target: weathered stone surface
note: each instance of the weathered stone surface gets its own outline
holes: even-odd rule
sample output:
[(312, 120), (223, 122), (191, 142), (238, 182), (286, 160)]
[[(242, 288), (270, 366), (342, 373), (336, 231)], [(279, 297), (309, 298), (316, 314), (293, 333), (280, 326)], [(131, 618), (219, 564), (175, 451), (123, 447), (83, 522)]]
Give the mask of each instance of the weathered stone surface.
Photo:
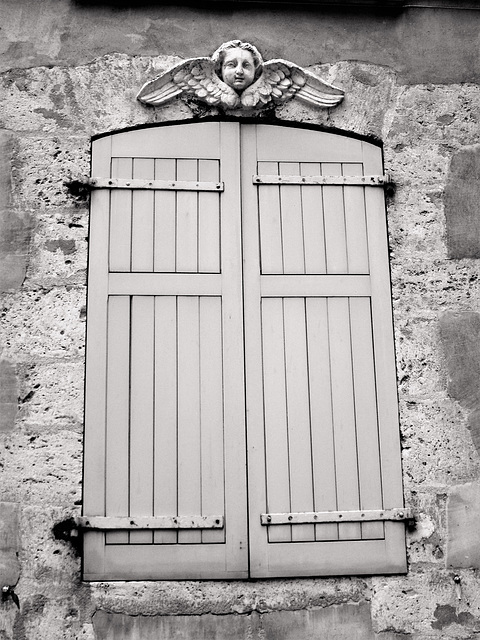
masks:
[(314, 640), (321, 638), (332, 640), (372, 640), (377, 637), (373, 633), (370, 615), (370, 607), (367, 603), (332, 606), (326, 608), (297, 611), (285, 611), (261, 614), (218, 616), (210, 614), (202, 616), (129, 616), (97, 611), (94, 617), (94, 628), (98, 640), (136, 640), (140, 638), (144, 640), (187, 640), (191, 638), (202, 640)]
[(20, 565), (18, 557), (20, 546), (19, 515), (19, 505), (15, 503), (0, 502), (0, 588), (3, 586), (13, 586), (17, 583), (20, 571)]
[(85, 336), (85, 323), (80, 321), (80, 312), (85, 302), (85, 288), (61, 287), (48, 292), (38, 291), (29, 291), (20, 296), (5, 296), (0, 328), (3, 336), (4, 354), (6, 358), (11, 354), (18, 361), (24, 360), (29, 361), (33, 357), (61, 358), (82, 356), (84, 352)]
[[(83, 411), (84, 365), (83, 359), (78, 361), (34, 363), (26, 366), (23, 370), (20, 404), (19, 425), (30, 432), (44, 431), (46, 429), (53, 430), (59, 427), (64, 428), (71, 428), (79, 431), (82, 429)], [(62, 384), (58, 383), (60, 373)]]
[(454, 398), (469, 412), (468, 423), (472, 438), (476, 448), (480, 453), (480, 388), (479, 384), (480, 374), (480, 314), (475, 312), (447, 312), (439, 318), (440, 334), (445, 355), (448, 373), (448, 392)]
[(447, 505), (447, 511), (448, 517), (447, 522), (448, 532), (447, 555), (446, 561), (449, 566), (467, 568), (480, 568), (480, 547), (479, 542), (480, 520), (480, 483), (469, 483), (464, 485), (456, 486), (450, 492)]
[(14, 211), (12, 200), (12, 169), (13, 137), (10, 132), (0, 131), (0, 292), (17, 288), (22, 284), (25, 277), (29, 244), (31, 231), (31, 220), (28, 214)]
[(15, 368), (9, 361), (1, 359), (0, 362), (0, 432), (13, 430), (18, 409), (18, 381)]
[[(476, 44), (478, 29), (478, 14), (474, 11), (426, 11), (420, 7), (415, 10), (397, 13), (341, 11), (312, 11), (300, 5), (286, 5), (275, 11), (266, 11), (253, 5), (246, 11), (232, 5), (225, 11), (224, 6), (211, 4), (206, 12), (203, 7), (165, 4), (160, 14), (157, 5), (147, 2), (135, 7), (135, 12), (118, 9), (118, 5), (109, 0), (101, 4), (84, 1), (71, 3), (66, 0), (44, 0), (41, 7), (32, 0), (3, 3), (0, 48), (2, 55), (2, 69), (56, 65), (63, 66), (88, 62), (107, 53), (118, 52), (133, 55), (154, 55), (174, 52), (184, 57), (210, 54), (221, 43), (237, 36), (254, 43), (267, 58), (287, 58), (305, 67), (319, 61), (356, 60), (393, 67), (406, 83), (437, 82), (474, 82), (480, 73)], [(291, 38), (292, 30), (302, 37)], [(119, 6), (129, 7), (128, 3)]]
[[(197, 615), (213, 614), (219, 616), (233, 613), (244, 614), (259, 612), (321, 608), (336, 604), (357, 603), (363, 601), (369, 584), (360, 578), (339, 578), (335, 579), (283, 579), (272, 581), (253, 581), (208, 582), (196, 581), (172, 582), (165, 581), (118, 583), (92, 583), (92, 594), (99, 609), (131, 615), (180, 615), (184, 614)], [(132, 589), (135, 595), (132, 599)]]
[(447, 244), (450, 258), (480, 258), (480, 144), (459, 150), (451, 159), (444, 199), (445, 207)]

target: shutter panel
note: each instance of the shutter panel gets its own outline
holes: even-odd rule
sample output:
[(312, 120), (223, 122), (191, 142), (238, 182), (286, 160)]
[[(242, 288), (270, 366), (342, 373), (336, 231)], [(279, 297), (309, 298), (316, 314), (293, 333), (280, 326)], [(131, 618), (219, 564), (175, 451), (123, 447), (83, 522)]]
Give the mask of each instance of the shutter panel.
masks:
[[(86, 517), (103, 516), (141, 524), (136, 528), (85, 532), (84, 576), (88, 580), (246, 577), (248, 568), (246, 518), (245, 441), (243, 371), (239, 170), (234, 150), (239, 148), (239, 125), (233, 122), (147, 129), (108, 136), (93, 142), (93, 175), (98, 178), (171, 181), (174, 187), (163, 190), (135, 188), (101, 189), (92, 194), (88, 314), (85, 475), (86, 479), (84, 513)], [(202, 184), (223, 181), (226, 192), (202, 191)], [(217, 516), (218, 528), (197, 528), (200, 519)], [(182, 524), (182, 529), (160, 527), (161, 515)], [(160, 518), (145, 526), (146, 518)], [(183, 516), (194, 523), (186, 528)]]
[[(373, 187), (301, 184), (301, 176), (358, 176), (382, 173), (381, 151), (373, 145), (331, 134), (262, 125), (244, 128), (242, 141), (245, 274), (246, 370), (248, 416), (251, 577), (404, 572), (405, 568), (404, 524), (400, 522), (361, 521), (360, 510), (383, 510), (402, 506), (401, 476), (385, 212), (382, 190)], [(339, 522), (315, 524), (313, 513), (340, 512)], [(311, 521), (291, 525), (296, 513), (312, 512)], [(268, 513), (285, 513), (279, 524), (268, 524)], [(300, 179), (281, 179), (299, 175)], [(260, 515), (267, 519), (262, 526)]]
[(211, 122), (149, 128), (106, 136), (93, 142), (92, 175), (105, 187), (92, 192), (90, 232), (85, 433), (84, 518), (104, 529), (85, 531), (84, 578), (90, 580), (229, 578), (389, 573), (406, 571), (404, 523), (384, 520), (384, 513), (403, 506), (385, 210), (382, 189), (361, 184), (362, 177), (382, 174), (381, 151), (373, 145), (338, 135), (278, 126)]

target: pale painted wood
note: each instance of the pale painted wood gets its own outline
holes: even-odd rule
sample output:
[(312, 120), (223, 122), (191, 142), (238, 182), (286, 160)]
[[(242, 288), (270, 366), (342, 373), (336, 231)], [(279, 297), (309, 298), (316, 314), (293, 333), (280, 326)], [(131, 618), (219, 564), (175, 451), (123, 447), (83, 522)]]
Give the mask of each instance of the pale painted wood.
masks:
[[(201, 513), (201, 435), (199, 361), (200, 341), (199, 328), (199, 298), (180, 296), (178, 300), (178, 325), (177, 329), (178, 369), (177, 377), (178, 383), (178, 489), (178, 515), (185, 515), (193, 513)], [(178, 543), (201, 543), (201, 533), (197, 531), (185, 532), (181, 531), (178, 536)]]
[[(113, 157), (178, 158), (193, 158), (218, 159), (221, 144), (220, 135), (220, 127), (218, 122), (205, 122), (201, 123), (187, 123), (180, 125), (181, 129), (175, 126), (163, 126), (149, 127), (116, 134), (111, 137), (112, 153)], [(104, 175), (94, 171), (93, 176)]]
[[(155, 301), (155, 369), (154, 373), (155, 389), (154, 414), (154, 516), (177, 514), (177, 300), (176, 296), (156, 296)], [(159, 544), (177, 543), (177, 533), (173, 531), (154, 531), (154, 542)]]
[[(258, 161), (313, 162), (326, 162), (330, 163), (345, 162), (362, 162), (362, 143), (352, 138), (324, 132), (319, 132), (306, 129), (284, 127), (275, 125), (257, 125), (258, 141)], [(322, 171), (323, 176), (330, 172)]]
[[(308, 365), (305, 300), (301, 298), (290, 298), (284, 300), (284, 315), (285, 367), (288, 431), (290, 482), (290, 503), (292, 511), (312, 511), (314, 503), (313, 491), (312, 442), (310, 419), (310, 398), (308, 382)], [(292, 527), (292, 541), (315, 540), (315, 526), (306, 524)]]
[[(106, 364), (108, 258), (107, 248), (109, 239), (109, 210), (110, 200), (107, 192), (94, 192), (91, 197), (91, 207), (89, 233), (88, 298), (87, 296), (88, 310), (86, 345), (85, 423), (83, 502), (83, 515), (105, 515), (105, 440)], [(86, 572), (94, 569), (102, 571), (104, 567), (104, 533), (91, 532), (84, 536), (84, 568)], [(93, 142), (92, 171), (97, 175), (110, 175), (111, 140), (107, 138)]]
[[(198, 272), (198, 194), (194, 192), (177, 192), (177, 209), (176, 213), (177, 219), (176, 242), (176, 271), (181, 272)], [(196, 180), (198, 175), (197, 160), (183, 160), (177, 160), (177, 178), (184, 180)]]
[[(257, 127), (242, 127), (241, 133), (242, 163), (241, 171), (242, 185), (244, 259), (245, 348), (246, 384), (246, 397), (248, 401), (247, 439), (248, 445), (248, 464), (250, 568), (253, 575), (264, 575), (268, 570), (268, 535), (260, 523), (259, 514), (267, 510), (265, 455), (265, 429), (263, 387), (263, 371), (262, 360), (258, 356), (262, 351), (262, 324), (260, 300), (260, 258), (258, 248), (259, 231), (258, 226), (258, 209), (257, 188), (260, 192), (265, 187), (255, 187), (250, 179), (257, 166)], [(266, 300), (267, 307), (272, 301)], [(292, 546), (289, 541), (288, 547)]]
[[(206, 578), (213, 579), (244, 579), (248, 578), (248, 572), (247, 568), (239, 569), (229, 568), (230, 557), (226, 557), (226, 545), (217, 544), (147, 545), (105, 545), (103, 563), (89, 567), (89, 572), (84, 574), (85, 580), (105, 580), (105, 572), (101, 572), (104, 564), (109, 580), (201, 580)], [(89, 535), (105, 535), (101, 533), (90, 532)]]
[[(225, 507), (226, 537), (225, 552), (225, 577), (245, 576), (248, 563), (247, 525), (246, 464), (244, 343), (242, 265), (242, 236), (240, 170), (240, 124), (231, 122), (221, 123), (221, 180), (227, 185), (222, 197), (221, 245), (222, 297), (223, 360), (224, 364), (223, 381), (224, 406), (226, 502)], [(215, 569), (212, 564), (208, 573), (213, 574)], [(210, 547), (218, 545), (201, 545)]]
[[(108, 306), (107, 367), (106, 430), (106, 508), (105, 512), (107, 516), (123, 516), (129, 512), (129, 441), (130, 373), (130, 296), (110, 296)], [(128, 543), (128, 532), (111, 532), (106, 535), (106, 543)]]
[[(304, 245), (301, 192), (301, 187), (298, 185), (281, 185), (280, 190), (281, 216), (282, 224), (283, 256), (284, 274), (305, 274)], [(287, 163), (283, 162), (279, 164), (279, 171), (280, 175), (299, 175), (300, 168), (298, 163)]]
[[(174, 272), (176, 264), (176, 243), (175, 239), (176, 233), (176, 193), (173, 191), (157, 191), (154, 196), (155, 215), (154, 224), (154, 272)], [(176, 175), (176, 161), (172, 158), (161, 158), (155, 160), (155, 176), (164, 180), (175, 179)]]
[[(327, 302), (327, 298), (308, 298), (306, 302), (308, 352), (308, 366), (311, 422), (314, 495), (315, 510), (324, 511), (335, 510), (337, 506), (336, 494), (335, 455), (330, 366), (330, 356)], [(335, 523), (315, 526), (315, 540), (333, 540), (338, 539), (338, 528)]]
[(112, 295), (184, 295), (220, 295), (222, 290), (222, 277), (215, 274), (198, 274), (194, 280), (190, 274), (154, 274), (146, 273), (138, 274), (132, 273), (124, 274), (116, 273), (110, 275), (108, 292)]
[[(220, 268), (220, 197), (219, 193), (205, 192), (198, 194), (198, 268), (199, 272), (218, 273)], [(198, 173), (200, 180), (218, 180), (219, 174), (219, 165), (218, 161), (208, 160), (199, 160)]]
[[(347, 298), (329, 298), (328, 303), (329, 337), (330, 341), (330, 357), (332, 398), (334, 425), (337, 506), (337, 510), (358, 510), (360, 506), (358, 479), (358, 469), (354, 396), (353, 389), (349, 302)], [(339, 528), (339, 539), (356, 539), (361, 537), (360, 525), (354, 524), (341, 524)]]
[[(262, 300), (262, 320), (264, 391), (264, 419), (266, 462), (267, 511), (292, 511), (290, 500), (289, 428), (287, 413), (287, 399), (286, 378), (284, 312), (282, 298)], [(269, 541), (291, 540), (291, 526), (285, 525), (268, 531)], [(261, 429), (261, 423), (255, 426)]]
[[(202, 514), (224, 513), (225, 501), (224, 478), (224, 425), (222, 384), (223, 376), (221, 298), (204, 297), (200, 299), (199, 320), (200, 346), (200, 366), (199, 370), (200, 380), (201, 449), (201, 476)], [(202, 532), (202, 542), (208, 543), (215, 542), (225, 542), (225, 530), (210, 530)]]
[[(153, 400), (154, 378), (154, 298), (150, 296), (133, 296), (131, 308), (131, 360), (130, 401), (130, 516), (153, 516), (153, 489), (154, 485), (153, 470)], [(152, 543), (152, 532), (130, 532), (130, 543), (147, 544)]]
[[(278, 141), (284, 147), (283, 156), (269, 156), (277, 141), (257, 152), (256, 127), (230, 122), (188, 125), (190, 131), (199, 137), (205, 124), (215, 133), (205, 143), (205, 152), (191, 157), (183, 127), (171, 127), (163, 147), (159, 129), (147, 130), (152, 139), (139, 145), (137, 157), (162, 158), (222, 158), (220, 179), (225, 182), (225, 192), (221, 194), (223, 215), (221, 228), (222, 276), (166, 273), (167, 284), (158, 284), (164, 276), (153, 274), (112, 274), (111, 292), (131, 296), (130, 284), (145, 295), (222, 296), (224, 367), (223, 377), (225, 422), (225, 543), (140, 544), (100, 546), (105, 534), (90, 532), (86, 535), (86, 579), (163, 579), (246, 577), (245, 462), (239, 452), (244, 450), (242, 286), (240, 239), (240, 156), (231, 149), (240, 149), (239, 134), (242, 127), (242, 170), (245, 254), (246, 379), (248, 404), (250, 521), (252, 546), (251, 557), (252, 577), (295, 576), (302, 565), (305, 576), (405, 571), (404, 525), (394, 522), (385, 524), (386, 540), (320, 541), (320, 525), (315, 525), (317, 542), (277, 542), (269, 544), (266, 530), (277, 527), (261, 527), (259, 514), (266, 512), (263, 384), (260, 306), (261, 291), (270, 296), (263, 304), (285, 297), (287, 305), (306, 295), (309, 392), (311, 397), (312, 434), (315, 498), (319, 495), (316, 462), (315, 421), (314, 380), (329, 373), (315, 370), (323, 365), (315, 333), (311, 335), (310, 303), (318, 304), (327, 294), (341, 303), (338, 286), (342, 281), (312, 277), (300, 291), (293, 279), (311, 276), (277, 276), (260, 276), (257, 193), (269, 186), (254, 187), (251, 180), (263, 155), (264, 162), (339, 163), (362, 162), (358, 149), (370, 149), (377, 164), (373, 167), (365, 160), (365, 173), (379, 173), (380, 150), (355, 140), (347, 140), (348, 153), (336, 155), (346, 140), (333, 137), (340, 145), (324, 145), (326, 134), (310, 131), (312, 141), (304, 156), (300, 149), (290, 153), (289, 147), (296, 146), (289, 130), (286, 140)], [(380, 448), (386, 459), (383, 481), (388, 499), (401, 495), (401, 484), (394, 486), (399, 477), (398, 433), (384, 418), (393, 415), (386, 405), (392, 400), (391, 372), (388, 385), (378, 382), (378, 398), (389, 389), (379, 402)], [(376, 273), (372, 262), (372, 291), (366, 275), (340, 286), (342, 295), (355, 298), (381, 292), (382, 300), (373, 303), (373, 335), (376, 346), (389, 343), (392, 333), (384, 325), (386, 318), (377, 312), (389, 297), (389, 282)], [(386, 241), (375, 215), (373, 221), (369, 218), (369, 247)], [(392, 348), (386, 359), (376, 353), (375, 370), (385, 374), (394, 354)], [(377, 265), (380, 272), (388, 263), (388, 254), (382, 249)], [(379, 189), (365, 188), (368, 216), (370, 192), (382, 193)], [(222, 148), (213, 153), (211, 143), (215, 138)], [(303, 207), (304, 239), (306, 243), (306, 215)], [(353, 363), (349, 378), (359, 375)], [(348, 224), (344, 216), (344, 233), (348, 240)], [(147, 278), (145, 285), (129, 277)], [(385, 477), (391, 469), (393, 477), (391, 484)], [(283, 127), (275, 128), (274, 135), (279, 137)], [(302, 206), (306, 190), (314, 187), (302, 187)], [(101, 444), (102, 434), (94, 435)], [(114, 143), (111, 136), (105, 144)], [(349, 340), (357, 340), (352, 332)], [(345, 253), (349, 242), (344, 240)]]
[[(113, 191), (110, 195), (110, 239), (109, 246), (110, 254), (109, 267), (110, 271), (130, 271), (131, 267), (131, 242), (132, 220), (132, 191), (127, 191), (123, 192)], [(111, 173), (113, 178), (131, 178), (133, 174), (133, 162), (131, 158), (112, 158)]]
[[(344, 210), (343, 187), (339, 186), (323, 186), (324, 217), (325, 237), (327, 264), (327, 273), (332, 274), (337, 274), (348, 273), (348, 268), (346, 244), (345, 214)], [(330, 175), (342, 175), (342, 164), (323, 163), (322, 168), (322, 173)]]
[[(391, 297), (390, 274), (388, 266), (387, 230), (384, 195), (374, 190), (366, 190), (365, 195), (367, 218), (368, 240), (370, 251), (370, 265), (372, 288), (373, 337), (375, 349), (375, 364), (377, 379), (378, 411), (382, 468), (384, 507), (387, 508), (403, 504), (398, 408)], [(364, 150), (364, 161), (365, 173), (382, 168), (382, 154), (378, 147), (362, 143)], [(385, 531), (394, 530), (390, 525)]]
[[(345, 186), (343, 190), (344, 194), (346, 238), (348, 267), (348, 273), (352, 274), (369, 273), (368, 249), (365, 212), (365, 189), (361, 187), (349, 186)], [(363, 169), (362, 164), (355, 164), (351, 163), (342, 165), (342, 169), (344, 176), (357, 176), (362, 175)]]
[[(280, 198), (280, 188), (275, 185), (266, 185), (258, 188), (258, 206), (260, 241), (260, 249), (261, 271), (264, 274), (279, 274), (283, 273), (283, 249)], [(258, 164), (259, 170), (279, 173), (279, 167), (278, 162), (266, 163), (267, 162)]]
[(261, 282), (261, 293), (262, 297), (294, 296), (292, 297), (317, 296), (340, 297), (351, 296), (366, 296), (370, 295), (370, 279), (366, 276), (344, 276), (340, 275), (334, 276), (297, 276), (291, 275), (282, 277), (276, 276), (263, 276)]
[[(371, 311), (369, 298), (353, 298), (349, 301), (351, 316), (351, 334), (352, 356), (358, 460), (360, 503), (361, 509), (381, 509), (383, 505), (382, 500), (380, 457), (378, 434), (377, 404), (373, 355)], [(383, 523), (362, 524), (362, 538), (374, 538), (383, 537), (384, 533)]]
[[(153, 271), (154, 216), (154, 192), (146, 190), (135, 190), (132, 194), (132, 271), (137, 272), (149, 272)], [(155, 167), (153, 159), (135, 158), (133, 162), (133, 174), (135, 178), (148, 179), (152, 179), (155, 174)]]
[[(323, 207), (322, 191), (320, 187), (312, 186), (304, 186), (301, 193), (303, 216), (303, 226), (305, 253), (305, 274), (322, 274), (326, 273), (326, 263)], [(320, 173), (321, 167), (319, 163), (301, 163), (300, 166), (301, 175), (306, 177)]]

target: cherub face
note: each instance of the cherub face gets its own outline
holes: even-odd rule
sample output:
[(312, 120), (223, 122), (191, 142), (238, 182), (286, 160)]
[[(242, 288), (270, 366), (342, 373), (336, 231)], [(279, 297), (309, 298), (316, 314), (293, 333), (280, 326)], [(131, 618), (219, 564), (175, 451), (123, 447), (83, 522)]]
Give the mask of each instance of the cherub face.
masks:
[(224, 82), (238, 92), (242, 91), (254, 81), (255, 73), (255, 66), (253, 57), (250, 51), (239, 48), (226, 49), (222, 67), (222, 78)]

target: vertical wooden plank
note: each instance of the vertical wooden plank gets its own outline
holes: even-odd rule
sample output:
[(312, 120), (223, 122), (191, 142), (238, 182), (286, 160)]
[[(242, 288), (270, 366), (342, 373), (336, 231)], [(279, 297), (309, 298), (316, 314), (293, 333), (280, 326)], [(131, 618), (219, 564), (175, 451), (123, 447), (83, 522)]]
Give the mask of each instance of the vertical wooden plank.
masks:
[[(175, 296), (156, 296), (155, 301), (155, 396), (154, 419), (155, 424), (154, 437), (154, 515), (177, 515), (177, 327), (177, 305)], [(177, 543), (177, 531), (154, 531), (154, 543)]]
[[(339, 510), (358, 510), (360, 506), (359, 502), (358, 469), (356, 442), (354, 397), (353, 392), (349, 307), (347, 298), (328, 298), (328, 308), (332, 386), (332, 398), (335, 438), (335, 451), (337, 486), (337, 501)], [(339, 525), (339, 536), (340, 540), (351, 539), (359, 539), (361, 534), (359, 524), (353, 523)]]
[(223, 379), (225, 446), (225, 492), (226, 541), (225, 562), (227, 576), (236, 571), (248, 577), (248, 555), (246, 453), (246, 425), (244, 357), (244, 323), (242, 269), (242, 229), (240, 173), (240, 124), (236, 122), (221, 122), (220, 126), (221, 152), (221, 179), (225, 184), (225, 191), (221, 196), (221, 209), (224, 213), (221, 225), (222, 318), (223, 342)]
[[(348, 267), (348, 273), (355, 274), (368, 273), (369, 269), (367, 236), (365, 210), (365, 205), (364, 188), (360, 186), (344, 186), (346, 239)], [(348, 176), (359, 176), (363, 175), (363, 165), (359, 163), (342, 164), (343, 175)]]
[[(200, 402), (201, 428), (201, 471), (202, 515), (223, 515), (225, 511), (224, 472), (223, 397), (222, 335), (221, 316), (221, 299), (213, 297), (201, 297), (200, 302)], [(202, 530), (202, 542), (224, 542), (226, 530)]]
[[(129, 512), (129, 435), (130, 381), (129, 377), (130, 363), (130, 296), (110, 296), (108, 307), (107, 372), (106, 456), (106, 516), (127, 516)], [(128, 543), (128, 531), (106, 532), (106, 543)]]
[[(397, 388), (395, 361), (391, 296), (385, 201), (382, 190), (373, 188), (365, 188), (365, 196), (372, 295), (371, 299), (372, 311), (374, 353), (377, 382), (377, 400), (383, 486), (384, 509), (403, 504), (403, 498)], [(381, 150), (373, 145), (363, 143), (365, 174), (382, 173), (383, 167)], [(386, 531), (393, 528), (388, 526)]]
[[(306, 185), (301, 187), (301, 194), (303, 218), (303, 224), (305, 255), (305, 274), (322, 274), (326, 273), (326, 259), (322, 191), (321, 186)], [(320, 163), (301, 163), (300, 170), (302, 176), (316, 176), (321, 175), (321, 168)]]
[[(312, 442), (310, 428), (310, 410), (308, 380), (305, 300), (301, 298), (285, 298), (283, 302), (284, 308), (285, 336), (285, 357), (287, 408), (290, 479), (290, 509), (294, 512), (312, 511), (314, 506), (313, 493), (312, 460)], [(314, 525), (292, 525), (292, 541), (301, 541), (314, 540)]]
[[(301, 187), (298, 185), (282, 185), (280, 188), (280, 194), (282, 229), (284, 269), (284, 274), (301, 274), (305, 273), (305, 258), (303, 225), (301, 199)], [(279, 166), (280, 175), (300, 175), (300, 170), (299, 163), (291, 163), (281, 162)]]
[[(176, 191), (164, 190), (155, 191), (154, 198), (154, 263), (153, 270), (156, 272), (175, 272), (176, 237)], [(155, 179), (162, 180), (176, 180), (176, 163), (175, 159), (155, 159)]]
[[(194, 296), (190, 297), (180, 296), (178, 302), (178, 446), (178, 515), (201, 515), (201, 444), (200, 421), (199, 364), (199, 298)], [(200, 530), (186, 531), (181, 530), (178, 534), (178, 543), (196, 543), (201, 542), (201, 534)]]
[[(177, 191), (177, 222), (176, 245), (176, 271), (181, 272), (198, 272), (198, 192), (192, 191)], [(197, 181), (198, 177), (197, 160), (187, 160), (181, 159), (177, 161), (177, 179), (182, 180)]]
[[(133, 191), (132, 212), (132, 271), (141, 272), (153, 272), (154, 217), (154, 192), (151, 190), (140, 190)], [(133, 162), (133, 177), (137, 179), (153, 179), (155, 174), (154, 160), (147, 158), (135, 158)]]
[[(147, 516), (153, 513), (153, 441), (154, 341), (154, 296), (132, 296), (131, 319), (131, 396), (130, 405), (131, 409), (130, 432), (130, 516)], [(147, 531), (130, 532), (130, 543), (143, 544), (152, 543), (152, 531)]]
[[(282, 236), (280, 201), (280, 187), (276, 185), (262, 185), (258, 187), (258, 207), (260, 242), (260, 266), (262, 274), (279, 274), (283, 273), (283, 259)], [(258, 173), (262, 175), (278, 175), (279, 170), (278, 163), (274, 162), (258, 162)]]
[[(336, 274), (347, 273), (348, 266), (347, 259), (345, 221), (343, 191), (343, 187), (330, 185), (322, 187), (323, 193), (325, 236), (327, 263), (327, 273), (332, 274)], [(342, 165), (338, 163), (324, 163), (322, 166), (322, 175), (342, 175)]]
[[(88, 294), (87, 303), (88, 309), (86, 347), (85, 422), (83, 503), (83, 515), (105, 515), (105, 456), (106, 434), (105, 422), (106, 412), (106, 361), (108, 270), (108, 253), (106, 249), (109, 241), (110, 195), (108, 190), (94, 190), (91, 195), (91, 204), (89, 236)], [(105, 534), (94, 531), (84, 534), (84, 574), (104, 570)], [(92, 142), (92, 176), (109, 177), (111, 158), (111, 136)]]
[[(198, 192), (198, 268), (199, 272), (211, 273), (218, 273), (220, 268), (220, 194), (213, 192)], [(219, 165), (218, 161), (212, 160), (199, 160), (198, 173), (200, 181), (208, 181), (215, 182), (219, 180)]]
[[(284, 323), (282, 298), (263, 298), (262, 303), (262, 321), (264, 388), (264, 422), (265, 434), (266, 464), (267, 508), (268, 512), (290, 512), (290, 489), (287, 412), (286, 399)], [(291, 541), (291, 525), (280, 525), (269, 527), (268, 535), (270, 541)]]
[[(110, 271), (116, 271), (125, 272), (130, 271), (131, 265), (132, 212), (132, 191), (120, 189), (111, 189), (110, 231), (109, 256), (109, 267)], [(112, 158), (111, 167), (111, 172), (112, 178), (120, 178), (127, 179), (132, 178), (133, 162), (132, 158)]]
[[(311, 411), (311, 418), (315, 511), (337, 510), (334, 431), (331, 386), (329, 336), (328, 329), (327, 298), (311, 298), (306, 300), (308, 355), (309, 387)], [(338, 525), (334, 524), (315, 525), (315, 540), (338, 540)]]
[[(351, 297), (350, 302), (352, 354), (354, 382), (356, 424), (360, 493), (360, 509), (383, 509), (378, 433), (378, 421), (376, 403), (375, 372), (374, 370), (370, 300), (362, 297), (355, 298)], [(383, 537), (384, 530), (382, 522), (362, 523), (362, 539)]]

